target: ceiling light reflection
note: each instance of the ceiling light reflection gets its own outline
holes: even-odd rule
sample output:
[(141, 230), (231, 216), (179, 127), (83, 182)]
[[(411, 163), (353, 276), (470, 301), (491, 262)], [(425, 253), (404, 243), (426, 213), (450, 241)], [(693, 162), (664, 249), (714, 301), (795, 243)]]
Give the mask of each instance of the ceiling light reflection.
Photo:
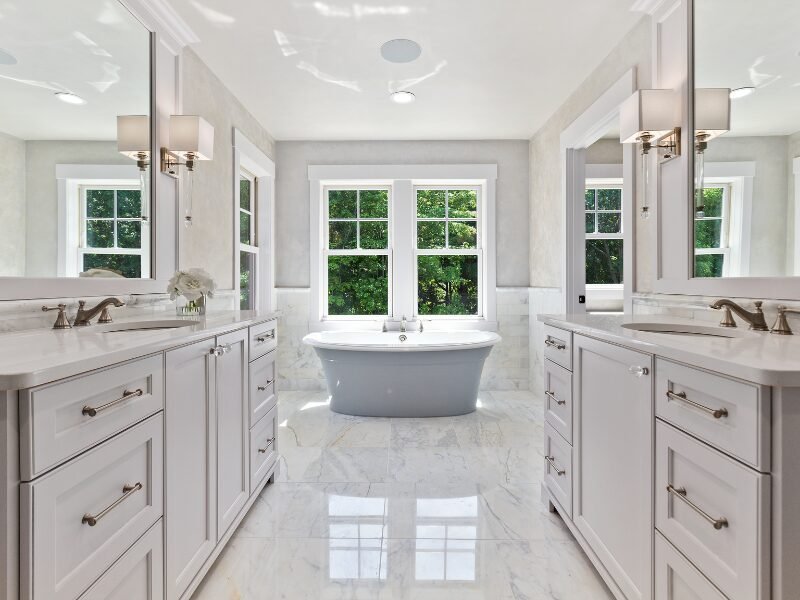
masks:
[(350, 6), (334, 5), (318, 0), (310, 5), (322, 16), (330, 18), (352, 18), (359, 19), (376, 16), (405, 16), (414, 12), (421, 13), (428, 12), (424, 9), (412, 8), (406, 5), (392, 5), (378, 6), (355, 3)]
[(390, 92), (406, 90), (417, 85), (422, 82), (439, 74), (448, 64), (447, 60), (443, 60), (435, 66), (434, 70), (427, 74), (420, 77), (390, 82), (389, 86)]
[(223, 26), (228, 26), (233, 24), (237, 21), (233, 16), (220, 12), (205, 5), (195, 0), (190, 0), (190, 4), (208, 21), (213, 24)]
[(313, 65), (302, 60), (297, 66), (298, 69), (305, 71), (321, 81), (332, 84), (357, 92), (361, 92), (361, 88), (356, 81), (340, 80), (329, 74), (323, 72)]

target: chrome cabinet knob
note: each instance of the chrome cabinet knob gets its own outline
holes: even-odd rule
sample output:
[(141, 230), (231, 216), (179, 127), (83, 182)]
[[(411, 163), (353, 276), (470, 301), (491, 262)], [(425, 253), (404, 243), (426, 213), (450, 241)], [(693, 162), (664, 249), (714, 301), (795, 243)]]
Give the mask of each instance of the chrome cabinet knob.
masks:
[(627, 370), (633, 375), (637, 377), (641, 377), (649, 375), (650, 370), (646, 367), (640, 366), (632, 366)]

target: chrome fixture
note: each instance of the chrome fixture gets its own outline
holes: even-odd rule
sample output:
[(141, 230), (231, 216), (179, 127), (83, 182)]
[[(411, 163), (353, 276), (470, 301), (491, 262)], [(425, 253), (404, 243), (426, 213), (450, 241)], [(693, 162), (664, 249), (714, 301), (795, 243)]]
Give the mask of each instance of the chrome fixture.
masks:
[(667, 391), (666, 395), (668, 399), (680, 402), (686, 404), (704, 412), (712, 416), (716, 419), (719, 419), (723, 417), (728, 417), (728, 412), (726, 408), (714, 409), (689, 399), (685, 392), (676, 393), (672, 391)]
[(114, 400), (102, 405), (96, 407), (92, 407), (87, 405), (83, 407), (82, 412), (83, 416), (95, 417), (100, 412), (133, 398), (140, 397), (144, 394), (143, 389), (139, 388), (133, 391), (124, 390), (122, 396)]
[(382, 332), (384, 333), (388, 332), (387, 322), (385, 319), (383, 322), (382, 328)]
[(554, 457), (550, 456), (544, 456), (545, 459), (558, 476), (565, 476), (566, 471), (558, 468), (554, 460)]
[(671, 483), (665, 488), (669, 494), (681, 500), (697, 513), (699, 515), (713, 526), (716, 531), (729, 526), (728, 520), (724, 517), (714, 518), (703, 510), (688, 498), (686, 489), (682, 487), (676, 489)]
[[(214, 127), (201, 117), (194, 115), (171, 115), (169, 122), (169, 148), (161, 147), (161, 172), (174, 178), (178, 178), (178, 168), (184, 165), (189, 172), (194, 171), (195, 161), (202, 160), (212, 160), (214, 147)], [(180, 163), (181, 157), (186, 162)]]
[(87, 514), (84, 515), (81, 522), (90, 526), (96, 526), (97, 522), (122, 503), (134, 493), (142, 489), (143, 485), (138, 481), (135, 485), (125, 485), (122, 489), (123, 495), (116, 500), (104, 509), (95, 515)]
[(150, 117), (146, 115), (119, 115), (117, 119), (117, 138), (118, 152), (136, 161), (140, 176), (140, 184), (142, 205), (141, 219), (144, 224), (149, 221), (149, 199), (148, 168), (150, 164), (151, 147), (150, 136)]
[(418, 329), (419, 333), (423, 333), (424, 329), (424, 327), (422, 319), (418, 319), (419, 323)]
[(715, 310), (726, 309), (724, 316), (720, 324), (721, 327), (737, 327), (736, 323), (731, 314), (732, 311), (749, 324), (749, 329), (756, 331), (769, 331), (762, 308), (762, 301), (754, 301), (755, 311), (753, 312), (746, 311), (743, 307), (729, 299), (721, 299), (708, 306)]
[(230, 352), (232, 348), (231, 344), (226, 344), (224, 345), (218, 345), (210, 350), (208, 354), (218, 357), (220, 357)]
[(100, 317), (97, 323), (111, 323), (112, 321), (108, 308), (112, 305), (119, 307), (125, 306), (125, 303), (115, 297), (111, 297), (105, 299), (91, 309), (85, 309), (86, 301), (80, 300), (77, 314), (74, 322), (74, 326), (86, 326), (91, 325), (91, 320), (100, 313)]
[(402, 316), (400, 327), (400, 332), (404, 334), (407, 330), (407, 320), (405, 316), (406, 315)]
[(259, 448), (257, 452), (263, 454), (267, 452), (270, 447), (271, 447), (275, 440), (275, 438), (273, 437), (266, 440), (266, 446), (263, 448)]
[(546, 396), (555, 402), (559, 405), (564, 405), (566, 404), (566, 400), (560, 400), (556, 397), (554, 393), (546, 389), (545, 394)]
[(401, 334), (399, 337), (399, 340), (401, 343), (407, 341), (407, 337), (405, 334)]
[(562, 342), (552, 339), (548, 337), (545, 341), (545, 345), (549, 347), (555, 348), (557, 350), (566, 350), (566, 345)]
[(66, 304), (59, 304), (54, 307), (42, 306), (41, 309), (44, 312), (59, 310), (58, 315), (56, 320), (53, 326), (53, 329), (67, 329), (72, 328), (66, 315)]
[(770, 332), (779, 335), (793, 335), (793, 332), (786, 318), (786, 314), (800, 314), (800, 310), (789, 308), (783, 305), (777, 306), (778, 315), (774, 324)]

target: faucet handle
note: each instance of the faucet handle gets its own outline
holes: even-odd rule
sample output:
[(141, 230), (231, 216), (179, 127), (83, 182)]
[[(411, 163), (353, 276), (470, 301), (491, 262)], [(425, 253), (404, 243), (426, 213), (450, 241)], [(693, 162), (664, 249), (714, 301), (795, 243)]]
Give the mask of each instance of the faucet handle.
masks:
[(730, 307), (726, 305), (725, 306), (717, 307), (712, 305), (711, 308), (718, 310), (723, 307), (724, 311), (723, 317), (719, 324), (720, 327), (735, 328), (737, 327), (737, 323), (733, 317), (732, 312)]
[(66, 316), (66, 304), (61, 303), (54, 307), (42, 306), (41, 309), (43, 312), (47, 312), (55, 310), (59, 311), (56, 321), (53, 326), (53, 329), (67, 329), (71, 328), (69, 321)]

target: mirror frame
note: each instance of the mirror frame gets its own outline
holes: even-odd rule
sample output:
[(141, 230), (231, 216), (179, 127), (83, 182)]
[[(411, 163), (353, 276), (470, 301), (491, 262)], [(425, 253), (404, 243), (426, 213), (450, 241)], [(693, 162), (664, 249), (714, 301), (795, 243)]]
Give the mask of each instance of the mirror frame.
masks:
[(158, 168), (158, 149), (164, 145), (170, 114), (180, 114), (180, 55), (183, 47), (198, 40), (192, 31), (174, 12), (147, 0), (115, 0), (150, 32), (150, 96), (151, 160), (150, 172), (151, 234), (151, 279), (68, 278), (64, 277), (42, 278), (0, 277), (0, 300), (59, 299), (100, 296), (165, 293), (167, 282), (178, 266), (178, 183), (173, 178), (163, 175)]
[[(654, 255), (654, 272), (653, 289), (654, 293), (776, 299), (787, 300), (800, 299), (800, 276), (773, 277), (694, 278), (694, 221), (690, 217), (694, 211), (694, 136), (684, 135), (682, 141), (682, 155), (661, 167), (654, 178), (657, 186), (656, 213), (657, 240)], [(694, 132), (694, 0), (674, 0), (663, 4), (653, 16), (653, 54), (654, 74), (653, 87), (675, 87), (660, 77), (658, 62), (668, 61), (684, 74), (677, 89), (682, 100), (680, 125), (684, 131)], [(660, 34), (669, 19), (679, 19), (683, 35), (681, 40), (670, 39)], [(667, 206), (667, 202), (675, 202), (676, 206)], [(669, 220), (663, 217), (668, 210)]]

